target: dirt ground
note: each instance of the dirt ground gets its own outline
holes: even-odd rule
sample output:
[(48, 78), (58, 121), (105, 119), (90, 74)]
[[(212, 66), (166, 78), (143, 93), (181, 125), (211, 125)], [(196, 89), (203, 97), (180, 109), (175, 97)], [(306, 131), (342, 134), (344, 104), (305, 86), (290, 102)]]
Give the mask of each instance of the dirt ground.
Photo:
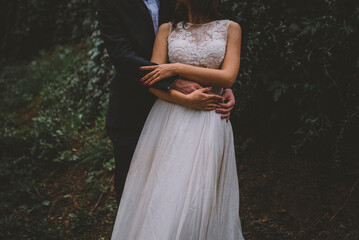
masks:
[[(357, 240), (359, 235), (359, 165), (353, 166), (343, 174), (333, 174), (332, 170), (326, 168), (313, 158), (306, 156), (293, 155), (291, 152), (283, 153), (283, 151), (270, 150), (266, 151), (239, 154), (237, 158), (238, 162), (238, 170), (240, 185), (240, 214), (244, 236), (246, 240), (295, 240), (299, 239), (308, 240)], [(56, 181), (49, 183), (52, 188), (61, 189), (58, 196), (54, 196), (53, 212), (49, 211), (49, 220), (65, 230), (66, 239), (106, 240), (110, 238), (113, 226), (114, 214), (116, 210), (115, 196), (112, 180), (108, 181), (113, 173), (108, 173), (107, 176), (97, 176), (105, 179), (101, 181), (109, 188), (101, 195), (100, 191), (94, 196), (89, 196), (89, 185), (85, 183), (88, 173), (80, 168), (63, 173), (63, 176), (56, 176)], [(69, 217), (63, 218), (59, 216), (66, 216), (79, 210), (85, 213), (94, 212), (92, 224), (87, 225), (83, 222), (89, 219), (87, 215), (75, 222)], [(113, 206), (112, 214), (108, 213), (108, 206)], [(68, 195), (65, 200), (62, 196), (65, 191)]]
[(294, 240), (299, 239), (332, 240), (352, 240), (359, 239), (359, 168), (358, 164), (344, 173), (333, 175), (333, 171), (322, 165), (313, 157), (292, 155), (292, 153), (281, 153), (274, 150), (266, 151), (238, 156), (241, 199), (240, 213), (245, 240)]

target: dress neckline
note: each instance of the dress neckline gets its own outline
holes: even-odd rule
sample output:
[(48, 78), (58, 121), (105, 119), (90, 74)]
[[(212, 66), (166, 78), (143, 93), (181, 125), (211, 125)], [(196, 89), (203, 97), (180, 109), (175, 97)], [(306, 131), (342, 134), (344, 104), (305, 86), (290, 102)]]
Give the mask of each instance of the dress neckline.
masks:
[(194, 23), (186, 22), (185, 24), (196, 26), (199, 25), (197, 26), (203, 25), (207, 25), (211, 24), (215, 22), (223, 21), (223, 19), (221, 20), (215, 20), (205, 23)]

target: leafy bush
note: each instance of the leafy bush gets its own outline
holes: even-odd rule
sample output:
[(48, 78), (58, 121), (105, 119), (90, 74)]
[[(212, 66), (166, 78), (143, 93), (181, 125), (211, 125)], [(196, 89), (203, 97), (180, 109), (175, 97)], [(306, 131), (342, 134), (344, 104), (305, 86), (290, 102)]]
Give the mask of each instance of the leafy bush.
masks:
[[(0, 198), (1, 208), (2, 237), (13, 239), (39, 239), (35, 236), (44, 236), (44, 239), (55, 239), (62, 234), (59, 228), (51, 224), (46, 214), (51, 206), (51, 197), (57, 189), (48, 191), (47, 184), (41, 181), (59, 171), (81, 164), (88, 165), (89, 176), (93, 172), (98, 172), (100, 176), (110, 168), (109, 164), (112, 157), (112, 147), (109, 140), (106, 136), (104, 127), (107, 98), (108, 75), (112, 72), (106, 55), (101, 47), (102, 42), (99, 38), (99, 32), (95, 30), (89, 40), (81, 45), (58, 47), (52, 51), (24, 65), (5, 67), (0, 76), (1, 87), (0, 92), (4, 100), (0, 105), (0, 118), (1, 122), (0, 143), (1, 160), (0, 165), (0, 178), (3, 183), (0, 188), (2, 193)], [(19, 224), (25, 226), (18, 231)], [(75, 217), (72, 221), (81, 221)], [(101, 184), (94, 181), (94, 186)], [(99, 191), (94, 187), (91, 191)], [(78, 209), (81, 213), (86, 210)], [(102, 167), (106, 164), (107, 168)], [(32, 223), (36, 220), (37, 224)]]
[(94, 28), (94, 18), (96, 14), (97, 6), (97, 0), (54, 0), (50, 1), (44, 0), (30, 0), (26, 1), (18, 0), (11, 1), (4, 1), (0, 2), (1, 20), (0, 26), (2, 30), (0, 37), (0, 50), (2, 58), (0, 63), (8, 64), (19, 58), (24, 59), (35, 54), (40, 50), (46, 49), (56, 44), (62, 44), (77, 41), (82, 38), (91, 34)]
[(241, 117), (235, 119), (237, 130), (244, 140), (249, 137), (256, 138), (268, 137), (278, 141), (291, 141), (294, 152), (317, 149), (331, 152), (334, 163), (338, 166), (343, 156), (353, 158), (357, 153), (355, 145), (357, 141), (357, 134), (349, 134), (359, 130), (359, 89), (358, 74), (359, 66), (358, 31), (359, 7), (352, 1), (343, 2), (332, 0), (315, 3), (311, 1), (239, 1), (229, 0), (224, 3), (225, 15), (230, 16), (241, 24), (243, 33), (241, 66), (239, 80), (235, 86), (239, 103), (235, 113)]
[[(241, 146), (254, 140), (268, 137), (291, 142), (294, 151), (299, 152), (316, 148), (330, 150), (334, 162), (339, 165), (340, 159), (353, 156), (346, 153), (356, 151), (351, 143), (355, 141), (355, 134), (350, 133), (358, 131), (359, 114), (358, 103), (358, 72), (359, 64), (357, 24), (359, 13), (359, 9), (354, 0), (345, 2), (330, 0), (314, 3), (310, 1), (247, 1), (225, 0), (221, 6), (225, 16), (233, 19), (241, 24), (243, 33), (241, 66), (239, 80), (234, 87), (241, 110), (237, 107), (233, 123), (238, 132)], [(72, 0), (49, 2), (42, 0), (34, 0), (24, 3), (17, 0), (1, 3), (7, 11), (3, 16), (7, 23), (0, 48), (7, 56), (19, 57), (28, 55), (57, 43), (77, 41), (83, 37), (89, 35), (96, 27), (96, 13), (97, 1), (85, 0)], [(102, 71), (104, 76), (109, 68), (105, 69), (100, 65), (101, 61), (97, 61), (92, 67), (96, 71)], [(92, 53), (103, 51), (102, 43), (98, 38), (97, 44)], [(36, 84), (37, 81), (29, 81), (25, 84)], [(76, 90), (76, 76), (72, 83)], [(74, 113), (79, 111), (75, 106)], [(98, 81), (96, 76), (92, 81)]]

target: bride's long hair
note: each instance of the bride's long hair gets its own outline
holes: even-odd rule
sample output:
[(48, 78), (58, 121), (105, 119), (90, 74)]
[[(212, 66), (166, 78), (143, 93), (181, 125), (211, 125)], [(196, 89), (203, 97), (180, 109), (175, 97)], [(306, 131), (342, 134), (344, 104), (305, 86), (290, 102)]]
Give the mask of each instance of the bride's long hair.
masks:
[[(189, 0), (190, 6), (191, 6), (192, 22), (195, 24), (204, 23), (202, 22), (206, 20), (210, 20), (212, 21), (222, 19), (222, 15), (220, 14), (218, 10), (219, 0)], [(178, 1), (176, 7), (172, 23), (174, 27), (176, 27), (178, 23), (183, 22), (184, 24), (188, 22), (189, 21), (188, 16), (188, 9), (185, 4)]]

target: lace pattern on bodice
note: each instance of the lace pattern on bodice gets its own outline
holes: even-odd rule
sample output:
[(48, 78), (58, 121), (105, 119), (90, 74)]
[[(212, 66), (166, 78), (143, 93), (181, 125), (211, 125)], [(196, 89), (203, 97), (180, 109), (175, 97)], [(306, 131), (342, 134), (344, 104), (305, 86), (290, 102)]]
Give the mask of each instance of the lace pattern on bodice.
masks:
[[(227, 30), (231, 20), (218, 20), (203, 24), (196, 24), (186, 23), (188, 24), (179, 23), (175, 29), (170, 22), (171, 28), (168, 38), (168, 54), (169, 62), (174, 63), (182, 63), (201, 67), (219, 69), (223, 61), (225, 55), (227, 43)], [(222, 93), (222, 89), (217, 89), (217, 94), (219, 90)]]

